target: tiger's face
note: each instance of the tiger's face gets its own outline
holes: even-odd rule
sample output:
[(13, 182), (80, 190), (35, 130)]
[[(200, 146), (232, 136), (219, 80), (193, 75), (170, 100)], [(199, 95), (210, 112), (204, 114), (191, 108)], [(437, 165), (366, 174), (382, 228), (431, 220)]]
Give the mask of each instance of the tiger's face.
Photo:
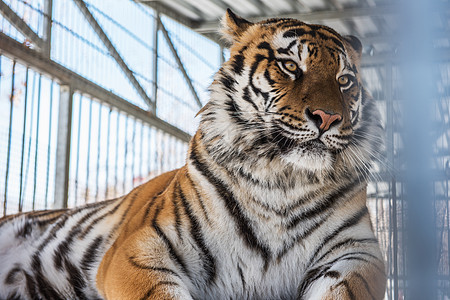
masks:
[[(367, 95), (362, 86), (359, 70), (362, 46), (357, 38), (350, 36), (343, 37), (330, 28), (319, 25), (311, 25), (292, 19), (273, 19), (256, 23), (251, 23), (236, 16), (230, 11), (224, 19), (224, 33), (231, 40), (230, 58), (218, 73), (212, 86), (212, 96), (211, 107), (220, 104), (224, 110), (220, 112), (207, 108), (206, 121), (215, 114), (212, 131), (234, 150), (247, 154), (253, 153), (258, 157), (278, 158), (287, 163), (300, 168), (312, 170), (331, 170), (340, 156), (350, 156), (345, 151), (353, 146), (363, 147), (365, 142), (357, 144), (358, 129), (367, 130), (372, 117), (363, 114), (364, 99)], [(227, 132), (220, 132), (219, 127), (228, 122)]]

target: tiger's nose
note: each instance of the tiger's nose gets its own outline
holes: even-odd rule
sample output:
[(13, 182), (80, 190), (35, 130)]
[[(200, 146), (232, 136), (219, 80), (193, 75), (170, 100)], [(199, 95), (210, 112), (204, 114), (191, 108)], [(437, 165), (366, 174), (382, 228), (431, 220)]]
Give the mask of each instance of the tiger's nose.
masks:
[(342, 117), (340, 114), (334, 113), (336, 114), (329, 113), (319, 109), (316, 110), (312, 112), (313, 118), (319, 128), (322, 132), (326, 131), (332, 126), (330, 125), (337, 124), (341, 119), (342, 121)]

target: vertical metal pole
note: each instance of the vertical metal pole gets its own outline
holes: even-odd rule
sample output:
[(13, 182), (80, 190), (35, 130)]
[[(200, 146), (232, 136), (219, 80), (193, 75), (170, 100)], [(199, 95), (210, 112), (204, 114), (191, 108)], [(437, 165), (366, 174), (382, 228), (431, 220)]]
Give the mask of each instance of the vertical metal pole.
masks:
[(73, 90), (68, 86), (60, 86), (60, 97), (58, 121), (57, 139), (56, 160), (55, 173), (56, 171), (55, 181), (54, 204), (54, 208), (66, 208), (68, 204), (69, 171), (70, 159), (71, 130), (72, 120)]
[[(392, 235), (393, 244), (392, 251), (393, 279), (392, 277), (393, 285), (393, 295), (392, 299), (398, 299), (398, 283), (399, 279), (398, 274), (398, 232), (397, 209), (397, 203), (395, 169), (390, 180), (389, 187), (391, 197), (390, 202), (390, 212)], [(392, 63), (388, 61), (385, 65), (385, 95), (387, 119), (387, 153), (389, 166), (394, 166), (394, 109), (392, 93)]]
[(89, 190), (90, 182), (90, 161), (91, 145), (92, 125), (92, 107), (93, 99), (89, 99), (89, 108), (88, 137), (87, 150), (86, 148), (87, 156), (86, 169), (85, 190), (85, 203), (87, 203), (89, 199), (90, 189)]
[(79, 103), (78, 108), (79, 112), (78, 113), (77, 122), (78, 126), (77, 131), (77, 140), (76, 153), (77, 155), (75, 168), (74, 195), (74, 200), (76, 204), (78, 200), (78, 188), (80, 183), (79, 178), (79, 164), (80, 158), (79, 160), (80, 152), (80, 144), (81, 124), (82, 109), (83, 107), (82, 102), (83, 100), (81, 94), (79, 94), (79, 98), (78, 103)]
[(100, 166), (101, 146), (101, 137), (102, 129), (101, 131), (102, 125), (102, 104), (100, 101), (99, 106), (99, 113), (97, 123), (98, 121), (97, 149), (96, 170), (96, 177), (95, 181), (96, 185), (95, 200), (95, 202), (97, 202), (99, 197), (99, 191), (100, 187), (99, 180)]
[[(106, 172), (105, 181), (105, 199), (108, 199), (109, 187), (109, 160), (110, 146), (111, 118), (112, 111), (112, 107), (109, 107), (108, 117), (107, 126), (107, 132), (106, 151), (106, 157), (105, 174)], [(118, 134), (116, 131), (116, 135)]]
[(124, 162), (123, 177), (123, 192), (127, 191), (126, 190), (127, 168), (127, 164), (128, 150), (129, 145), (128, 138), (128, 127), (129, 119), (130, 119), (129, 115), (126, 115), (125, 132), (124, 138), (125, 144)]
[(6, 168), (5, 179), (4, 201), (3, 204), (3, 215), (6, 215), (7, 206), (7, 202), (9, 179), (10, 156), (11, 150), (12, 125), (13, 123), (13, 109), (14, 105), (13, 104), (15, 88), (15, 79), (16, 61), (13, 61), (12, 72), (11, 87), (10, 100), (9, 123), (8, 145), (7, 150)]
[(433, 182), (432, 160), (433, 156), (433, 122), (434, 116), (431, 110), (434, 108), (436, 79), (432, 70), (434, 63), (432, 59), (436, 56), (433, 49), (433, 23), (439, 10), (437, 6), (439, 1), (422, 0), (408, 1), (401, 1), (402, 8), (400, 17), (402, 44), (402, 56), (404, 60), (401, 65), (403, 88), (403, 96), (406, 102), (403, 108), (404, 124), (404, 141), (406, 169), (405, 181), (408, 205), (407, 232), (407, 258), (408, 284), (407, 299), (415, 300), (430, 299), (436, 299), (437, 275), (436, 236), (434, 215)]
[(222, 65), (225, 61), (224, 53), (224, 49), (223, 45), (220, 45), (220, 65)]
[(54, 83), (52, 80), (50, 88), (50, 96), (49, 103), (50, 107), (49, 112), (49, 130), (48, 137), (49, 135), (47, 150), (47, 155), (46, 182), (45, 195), (44, 199), (45, 203), (44, 208), (47, 209), (48, 207), (48, 200), (49, 184), (50, 166), (52, 139), (52, 130), (53, 108), (53, 89)]
[(39, 160), (38, 155), (39, 157), (40, 125), (40, 116), (41, 98), (42, 78), (42, 74), (39, 74), (38, 88), (37, 103), (37, 108), (36, 129), (35, 148), (34, 165), (33, 186), (32, 208), (32, 210), (35, 210), (36, 195), (37, 187), (37, 178), (38, 174), (37, 173)]
[(117, 111), (116, 125), (115, 144), (115, 164), (114, 175), (115, 173), (114, 180), (114, 186), (115, 190), (114, 193), (115, 193), (114, 197), (116, 197), (118, 193), (118, 164), (119, 158), (118, 154), (119, 150), (119, 143), (120, 123), (120, 113), (121, 112)]
[(153, 100), (152, 105), (152, 111), (154, 115), (157, 115), (157, 108), (158, 80), (158, 45), (159, 23), (159, 12), (157, 11), (156, 10), (154, 18), (153, 31), (153, 77), (152, 75), (153, 81), (153, 88), (152, 95), (151, 99)]
[(44, 36), (43, 37), (44, 43), (43, 52), (45, 56), (50, 57), (51, 47), (51, 42), (52, 20), (52, 16), (53, 0), (45, 0), (44, 3), (44, 13), (43, 32)]
[(20, 175), (19, 192), (18, 211), (22, 213), (22, 207), (23, 201), (22, 197), (23, 193), (23, 176), (24, 166), (25, 146), (26, 126), (27, 122), (28, 90), (29, 69), (27, 66), (26, 73), (25, 85), (24, 106), (23, 128), (22, 133), (22, 147), (21, 160)]

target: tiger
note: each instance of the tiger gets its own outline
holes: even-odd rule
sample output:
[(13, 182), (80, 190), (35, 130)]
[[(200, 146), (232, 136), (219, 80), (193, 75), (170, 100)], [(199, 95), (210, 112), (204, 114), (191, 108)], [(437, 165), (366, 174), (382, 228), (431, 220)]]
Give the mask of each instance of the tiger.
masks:
[(386, 275), (383, 257), (372, 227), (366, 203), (366, 191), (371, 169), (382, 140), (383, 127), (374, 101), (363, 86), (360, 70), (362, 44), (357, 37), (341, 35), (327, 26), (310, 24), (288, 18), (277, 18), (251, 23), (228, 10), (222, 20), (222, 31), (225, 41), (230, 44), (230, 57), (217, 72), (211, 85), (209, 102), (199, 111), (200, 120), (198, 129), (191, 139), (184, 166), (151, 179), (122, 197), (70, 209), (37, 211), (5, 217), (0, 222), (0, 299), (377, 299), (382, 299), (385, 293)]

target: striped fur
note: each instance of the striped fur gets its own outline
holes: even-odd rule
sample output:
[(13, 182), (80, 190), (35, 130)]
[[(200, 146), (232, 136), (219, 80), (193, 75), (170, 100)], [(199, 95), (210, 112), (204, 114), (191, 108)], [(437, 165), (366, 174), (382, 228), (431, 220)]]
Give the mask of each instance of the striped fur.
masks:
[[(361, 45), (356, 38), (341, 36), (328, 27), (307, 24), (291, 19), (274, 19), (252, 24), (228, 12), (224, 19), (224, 35), (232, 43), (230, 57), (217, 74), (211, 88), (211, 100), (200, 112), (200, 127), (191, 141), (185, 167), (160, 176), (136, 188), (124, 197), (69, 210), (33, 212), (0, 219), (0, 299), (383, 299), (385, 284), (384, 262), (372, 230), (366, 205), (366, 186), (370, 165), (376, 156), (382, 133), (374, 103), (362, 86), (359, 70)], [(340, 115), (331, 119), (320, 119), (322, 114)]]

